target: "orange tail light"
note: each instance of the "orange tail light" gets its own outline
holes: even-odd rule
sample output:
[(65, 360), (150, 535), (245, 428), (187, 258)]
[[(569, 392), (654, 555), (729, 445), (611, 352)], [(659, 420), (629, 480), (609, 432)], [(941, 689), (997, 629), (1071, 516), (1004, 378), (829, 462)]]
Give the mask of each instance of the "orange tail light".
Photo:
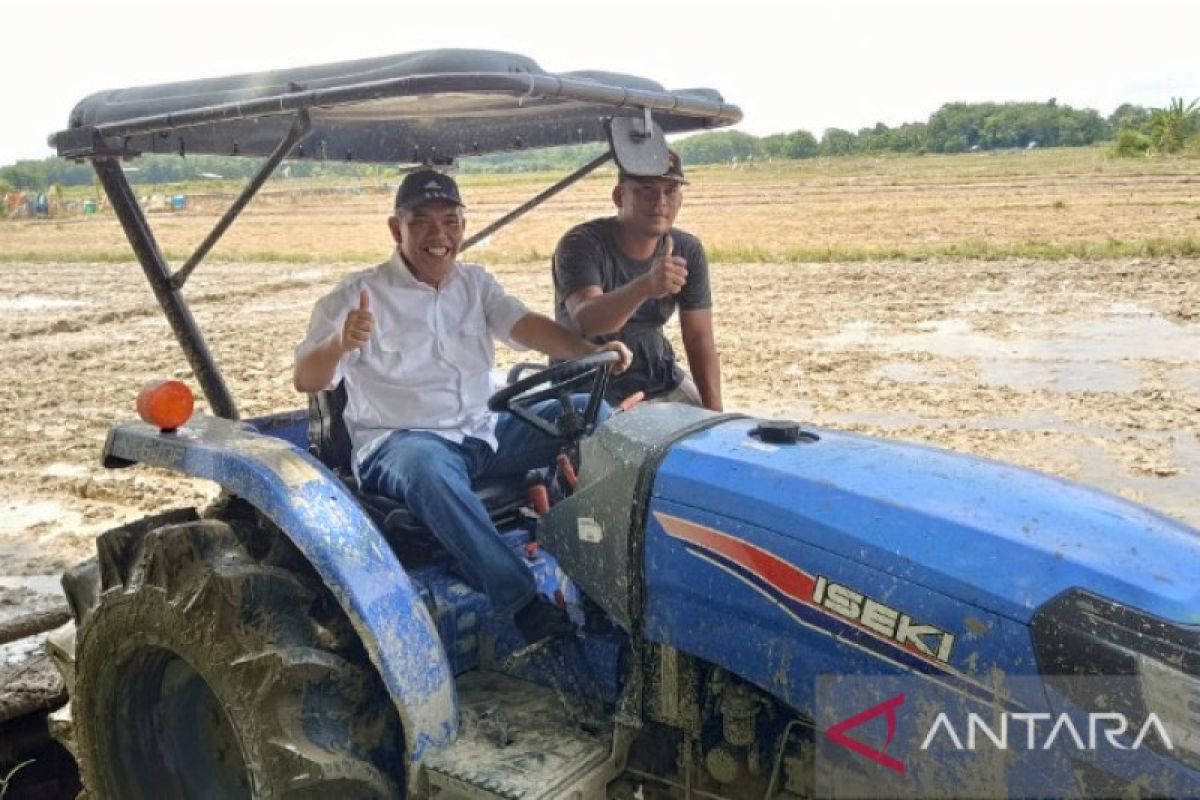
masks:
[(142, 420), (166, 432), (172, 431), (186, 423), (193, 413), (194, 405), (194, 395), (184, 383), (176, 380), (160, 380), (147, 383), (137, 395), (137, 411)]

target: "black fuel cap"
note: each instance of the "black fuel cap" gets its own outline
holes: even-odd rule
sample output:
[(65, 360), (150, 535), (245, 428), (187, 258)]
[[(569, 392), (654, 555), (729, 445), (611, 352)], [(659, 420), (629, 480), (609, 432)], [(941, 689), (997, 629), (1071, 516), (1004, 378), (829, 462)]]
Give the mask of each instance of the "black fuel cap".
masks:
[(764, 442), (775, 444), (794, 444), (803, 440), (807, 442), (816, 441), (817, 437), (813, 434), (803, 431), (799, 423), (792, 420), (764, 420), (759, 423), (752, 433), (756, 435)]

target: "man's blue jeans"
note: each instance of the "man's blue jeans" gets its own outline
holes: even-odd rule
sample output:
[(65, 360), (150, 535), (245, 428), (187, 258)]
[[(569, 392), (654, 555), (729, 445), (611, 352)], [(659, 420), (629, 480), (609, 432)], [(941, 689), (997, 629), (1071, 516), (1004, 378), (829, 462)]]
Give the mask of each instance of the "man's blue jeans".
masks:
[[(494, 453), (486, 442), (469, 436), (460, 445), (430, 432), (398, 430), (390, 434), (359, 467), (360, 485), (364, 491), (398, 499), (430, 530), (455, 559), (470, 584), (487, 595), (495, 611), (510, 615), (534, 598), (535, 586), (531, 571), (518, 555), (503, 544), (483, 505), (471, 488), (473, 480), (510, 475), (523, 476), (530, 470), (551, 465), (562, 444), (507, 413), (501, 413), (496, 427), (498, 450)], [(533, 406), (532, 411), (544, 419), (555, 420), (562, 411), (557, 400), (548, 400)], [(587, 395), (573, 396), (575, 407), (581, 411), (586, 405)], [(612, 411), (602, 403), (599, 420), (607, 419)]]

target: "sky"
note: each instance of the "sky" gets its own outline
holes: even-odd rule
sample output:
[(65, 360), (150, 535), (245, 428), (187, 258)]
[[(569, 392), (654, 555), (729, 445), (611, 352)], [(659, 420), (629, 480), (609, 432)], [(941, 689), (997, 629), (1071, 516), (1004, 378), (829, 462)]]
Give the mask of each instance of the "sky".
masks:
[(1195, 37), (1200, 28), (1200, 0), (1091, 1), (861, 0), (857, 2), (734, 0), (724, 2), (480, 0), (366, 2), (347, 0), (272, 2), (209, 0), (189, 3), (131, 0), (115, 4), (18, 1), (4, 5), (4, 68), (0, 73), (0, 165), (52, 155), (45, 137), (64, 127), (75, 102), (100, 90), (448, 47), (504, 50), (530, 56), (548, 71), (599, 69), (649, 77), (669, 88), (714, 87), (745, 112), (739, 130), (758, 135), (804, 128), (819, 136), (828, 126), (855, 130), (881, 121), (890, 126), (927, 119), (943, 102), (1046, 101), (1095, 109), (1106, 115), (1123, 102), (1162, 107), (1173, 97), (1200, 97), (1200, 58), (1196, 58)]

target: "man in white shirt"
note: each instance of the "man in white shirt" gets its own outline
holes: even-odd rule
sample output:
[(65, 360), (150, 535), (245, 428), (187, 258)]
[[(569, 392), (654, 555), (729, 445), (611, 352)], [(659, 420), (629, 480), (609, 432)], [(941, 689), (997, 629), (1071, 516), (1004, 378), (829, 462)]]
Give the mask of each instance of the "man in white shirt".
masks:
[[(469, 582), (487, 594), (496, 612), (513, 614), (522, 632), (530, 641), (566, 631), (566, 614), (536, 597), (531, 571), (502, 541), (471, 486), (474, 479), (524, 472), (553, 463), (559, 444), (507, 413), (496, 415), (487, 410), (496, 339), (562, 359), (576, 358), (606, 349), (620, 354), (619, 372), (629, 365), (630, 351), (618, 341), (596, 347), (547, 317), (530, 311), (480, 266), (455, 260), (464, 237), (463, 203), (453, 178), (428, 169), (408, 174), (397, 193), (395, 212), (387, 221), (398, 248), (388, 262), (350, 276), (315, 306), (305, 340), (297, 347), (293, 381), (298, 391), (313, 392), (346, 384), (348, 402), (343, 416), (352, 441), (352, 467), (364, 491), (400, 499), (435, 535), (456, 559)], [(558, 403), (554, 399), (532, 409), (548, 420), (557, 416)]]

